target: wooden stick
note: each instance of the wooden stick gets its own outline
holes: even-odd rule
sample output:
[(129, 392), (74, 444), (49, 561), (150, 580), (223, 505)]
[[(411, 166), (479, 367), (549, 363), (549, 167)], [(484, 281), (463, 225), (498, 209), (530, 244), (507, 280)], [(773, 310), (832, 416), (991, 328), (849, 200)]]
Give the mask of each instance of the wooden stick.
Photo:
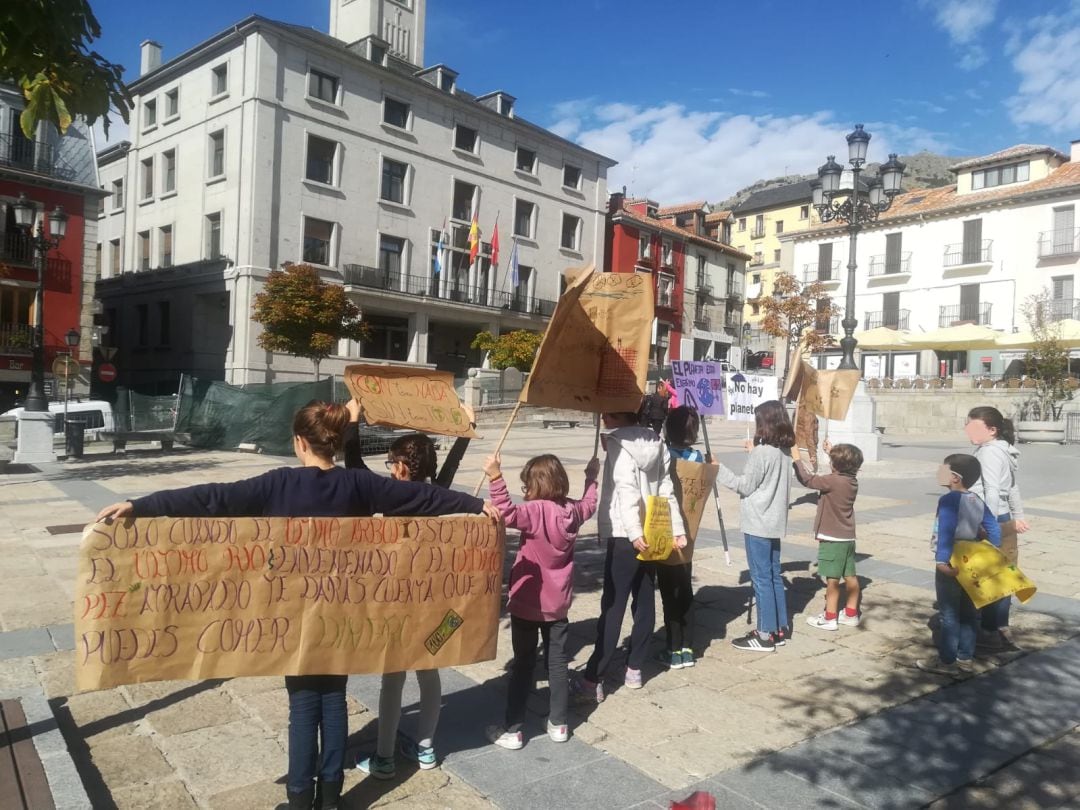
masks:
[(602, 419), (601, 415), (597, 415), (596, 429), (594, 443), (594, 450), (591, 458), (597, 458), (599, 449)]
[[(500, 452), (503, 445), (514, 422), (522, 404), (520, 398), (516, 403), (512, 411), (505, 427), (492, 454), (496, 454)], [(478, 496), (487, 478), (486, 474), (482, 474), (473, 492), (474, 497)]]
[[(714, 478), (713, 485), (714, 503), (715, 503), (726, 564), (730, 566), (732, 565), (726, 533), (726, 529), (719, 501), (718, 488)], [(701, 427), (706, 449), (707, 460), (711, 463), (715, 463), (711, 450), (710, 442), (708, 436), (706, 422), (706, 417), (702, 414), (700, 422)]]

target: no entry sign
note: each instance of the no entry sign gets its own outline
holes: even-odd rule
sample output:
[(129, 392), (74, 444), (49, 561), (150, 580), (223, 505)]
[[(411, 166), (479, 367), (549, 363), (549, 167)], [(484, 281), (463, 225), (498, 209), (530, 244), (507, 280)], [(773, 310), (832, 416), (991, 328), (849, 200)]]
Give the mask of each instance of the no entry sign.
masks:
[(111, 363), (106, 362), (101, 364), (98, 368), (98, 376), (100, 381), (106, 383), (110, 383), (116, 380), (117, 374), (116, 366)]

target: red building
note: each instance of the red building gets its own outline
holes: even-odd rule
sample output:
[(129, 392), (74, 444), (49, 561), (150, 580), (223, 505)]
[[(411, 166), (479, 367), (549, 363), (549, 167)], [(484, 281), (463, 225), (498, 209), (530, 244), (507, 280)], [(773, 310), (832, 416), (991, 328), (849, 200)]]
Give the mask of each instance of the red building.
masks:
[(697, 202), (664, 208), (647, 199), (627, 199), (621, 192), (610, 196), (606, 239), (605, 270), (611, 272), (646, 272), (652, 277), (656, 307), (652, 363), (662, 367), (671, 361), (726, 357), (729, 348), (738, 343), (742, 324), (741, 314), (745, 272), (750, 256), (709, 236), (704, 218), (711, 212), (707, 203)]
[[(89, 314), (84, 317), (84, 300), (93, 288), (97, 217), (102, 193), (98, 188), (94, 154), (88, 131), (76, 122), (62, 138), (52, 127), (40, 127), (38, 140), (26, 139), (18, 125), (23, 98), (11, 88), (0, 87), (0, 412), (11, 408), (25, 396), (31, 375), (35, 293), (38, 284), (34, 252), (25, 233), (16, 226), (13, 204), (22, 193), (36, 206), (39, 220), (60, 205), (68, 216), (66, 234), (59, 247), (48, 252), (44, 289), (44, 332), (46, 391), (57, 397), (63, 388), (52, 383), (51, 367), (56, 355), (72, 352), (85, 369), (81, 386), (84, 390), (91, 356)], [(80, 333), (80, 345), (71, 351), (64, 338), (73, 328)]]

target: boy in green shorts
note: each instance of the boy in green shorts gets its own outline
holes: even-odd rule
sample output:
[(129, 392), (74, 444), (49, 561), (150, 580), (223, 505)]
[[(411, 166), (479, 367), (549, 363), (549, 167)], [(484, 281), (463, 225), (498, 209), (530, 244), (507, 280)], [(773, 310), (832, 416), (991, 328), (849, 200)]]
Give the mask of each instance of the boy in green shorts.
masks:
[[(859, 611), (860, 586), (855, 569), (855, 528), (854, 505), (858, 490), (857, 473), (863, 462), (863, 456), (858, 447), (848, 444), (831, 445), (826, 441), (823, 448), (830, 458), (832, 473), (825, 475), (812, 475), (799, 460), (797, 449), (793, 448), (795, 475), (803, 486), (820, 491), (813, 535), (818, 541), (818, 574), (826, 580), (826, 604), (823, 614), (807, 617), (807, 623), (814, 628), (835, 632), (839, 625), (858, 626), (860, 622)], [(841, 578), (846, 590), (846, 603), (843, 612), (839, 610)]]

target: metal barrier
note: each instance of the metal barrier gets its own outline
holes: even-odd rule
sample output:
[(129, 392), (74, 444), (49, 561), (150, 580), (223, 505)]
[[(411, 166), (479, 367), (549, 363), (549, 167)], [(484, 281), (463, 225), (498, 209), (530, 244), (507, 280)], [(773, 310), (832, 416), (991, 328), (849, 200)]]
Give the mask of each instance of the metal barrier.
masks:
[(1066, 426), (1066, 433), (1065, 440), (1066, 444), (1076, 444), (1080, 443), (1080, 412), (1069, 412), (1065, 414)]

